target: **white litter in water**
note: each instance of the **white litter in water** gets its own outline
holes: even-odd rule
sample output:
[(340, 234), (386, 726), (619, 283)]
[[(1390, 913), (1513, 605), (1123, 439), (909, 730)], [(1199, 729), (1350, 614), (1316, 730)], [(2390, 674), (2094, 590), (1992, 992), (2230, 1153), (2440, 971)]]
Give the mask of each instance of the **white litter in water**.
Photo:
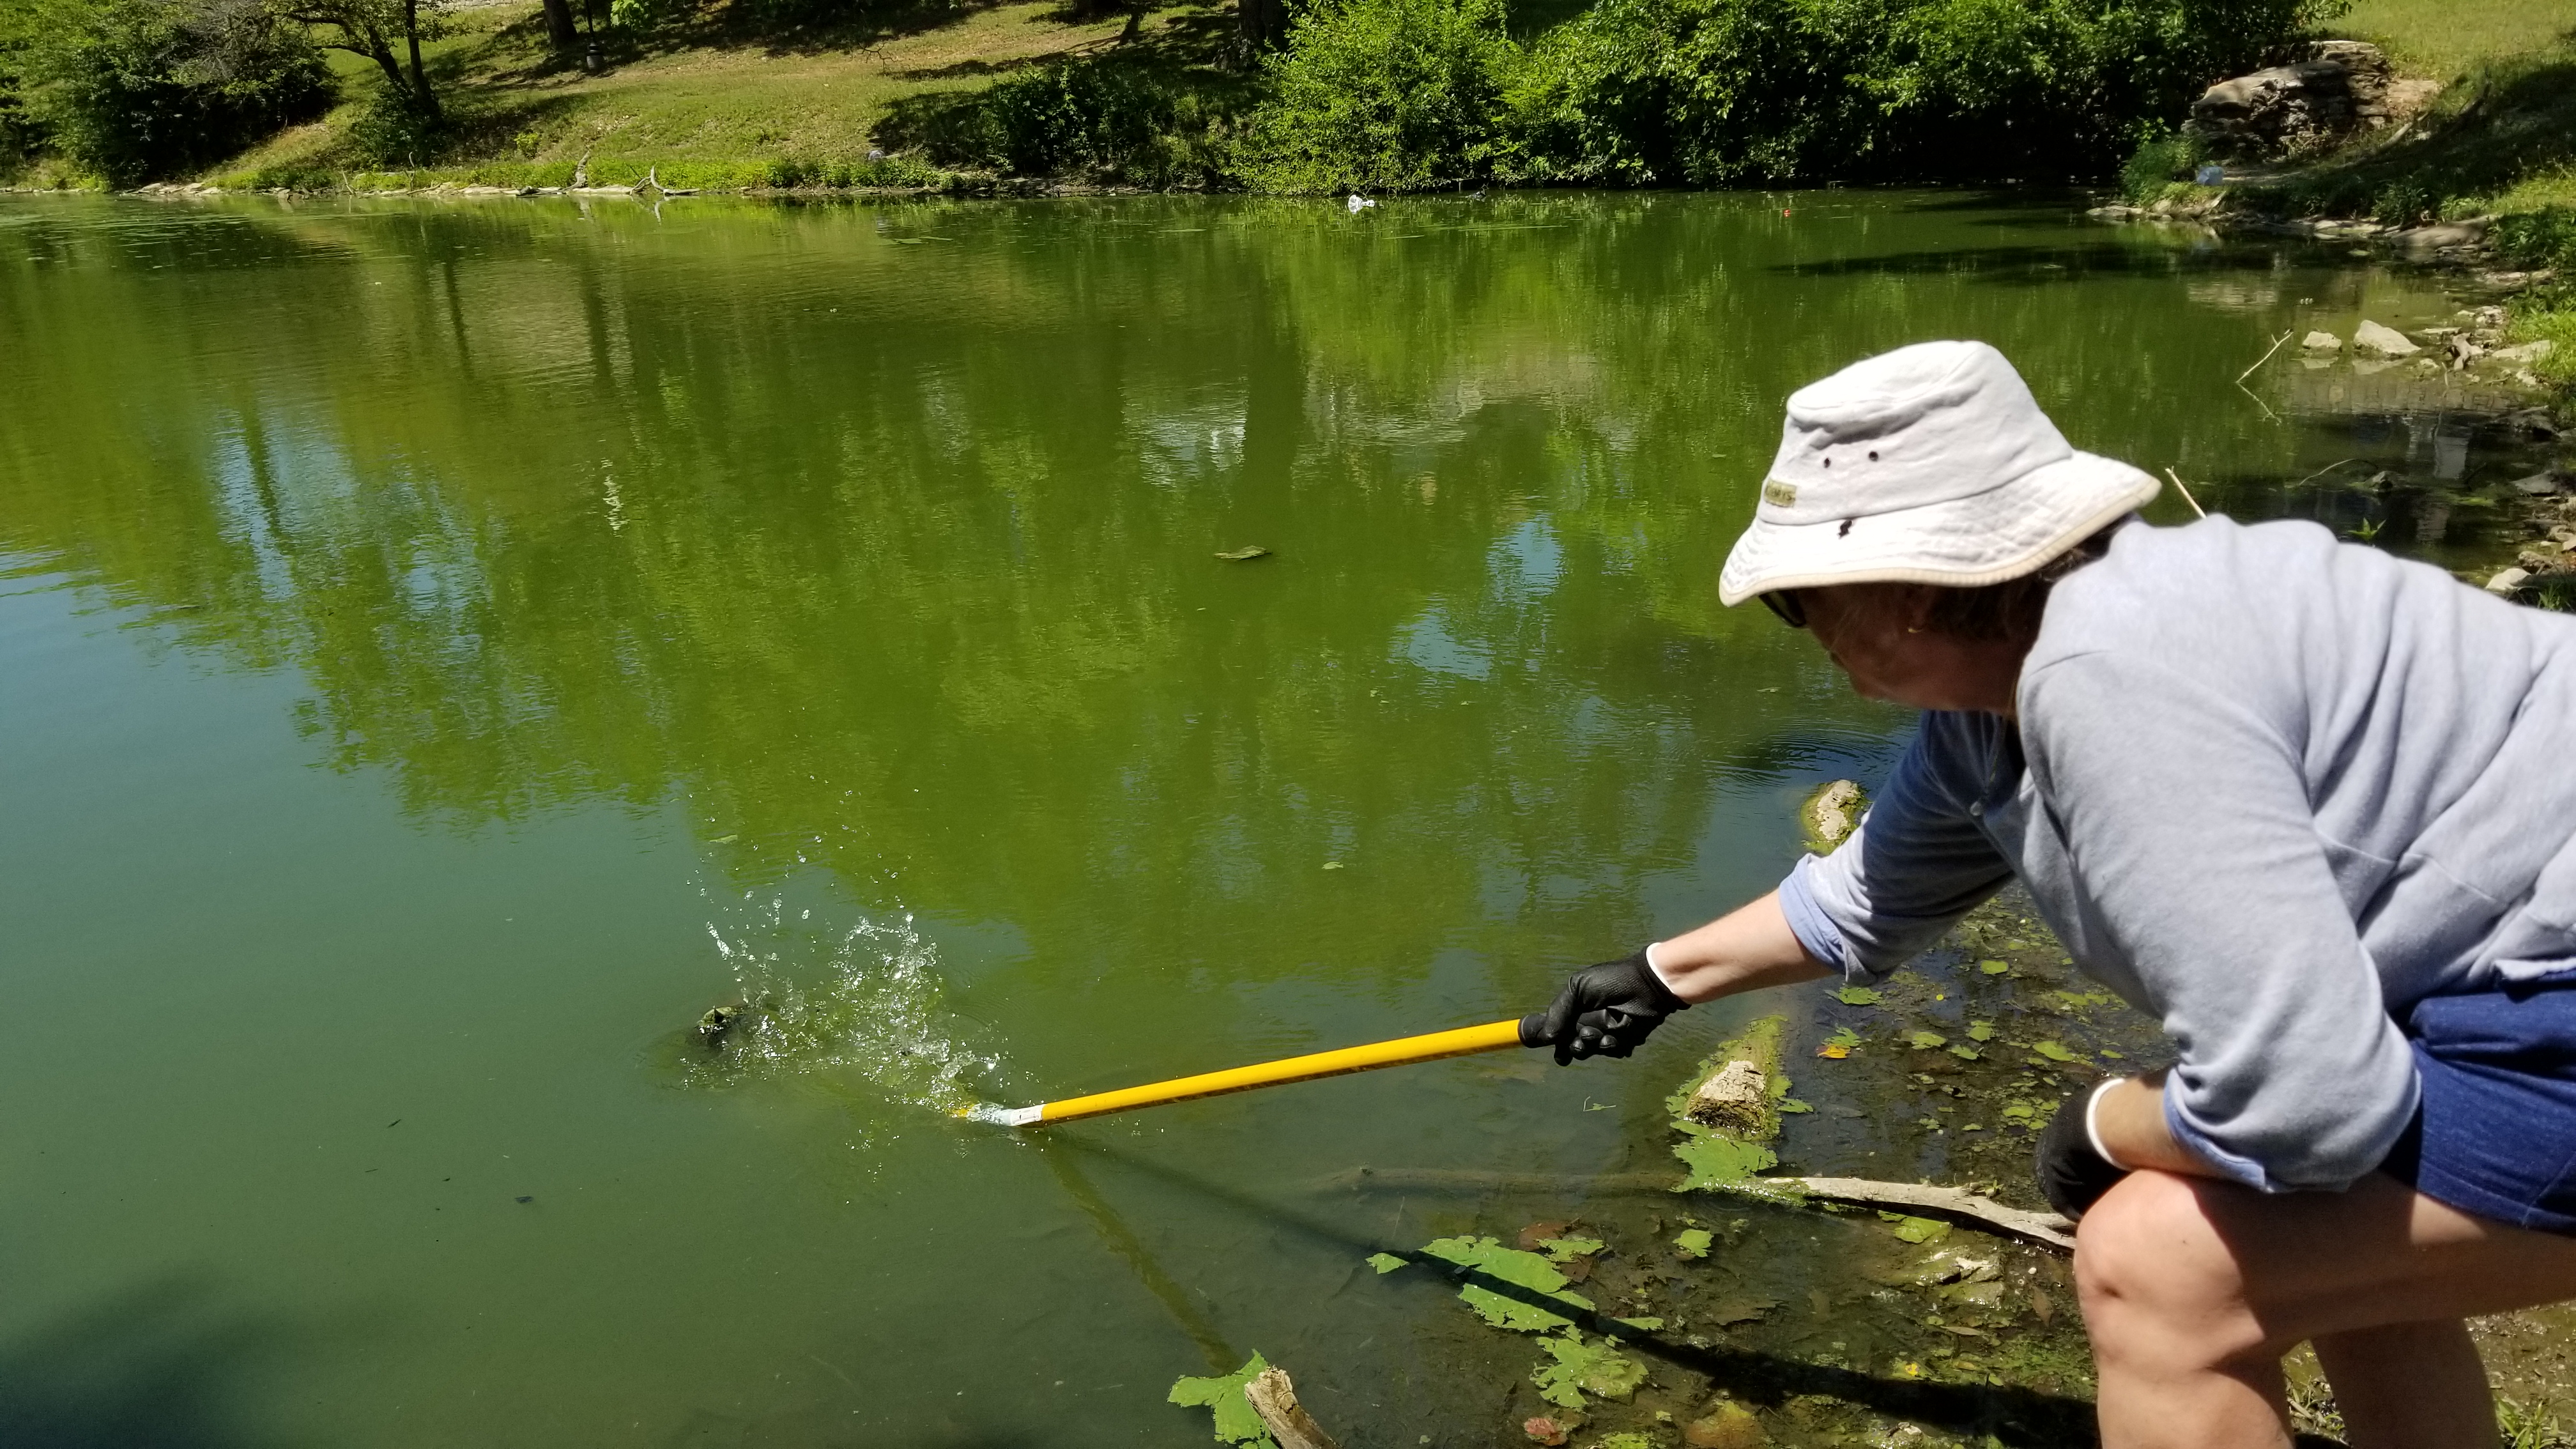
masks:
[(1347, 199), (1347, 210), (1354, 215), (1378, 204), (1375, 200), (1354, 193), (1349, 195)]

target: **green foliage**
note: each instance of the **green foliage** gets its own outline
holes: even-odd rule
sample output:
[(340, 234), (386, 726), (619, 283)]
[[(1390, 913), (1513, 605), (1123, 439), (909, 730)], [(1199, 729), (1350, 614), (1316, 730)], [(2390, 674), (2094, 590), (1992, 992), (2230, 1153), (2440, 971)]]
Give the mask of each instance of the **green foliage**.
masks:
[(1207, 185), (1223, 181), (1232, 143), (1231, 83), (1191, 69), (1160, 66), (1115, 52), (1105, 57), (1047, 65), (1013, 75), (980, 92), (939, 93), (896, 104), (879, 132), (894, 146), (918, 146), (940, 164), (1026, 176), (1093, 176), (1165, 187)]
[(1676, 1253), (1685, 1258), (1701, 1259), (1709, 1256), (1714, 1244), (1714, 1234), (1707, 1229), (1691, 1228), (1677, 1235), (1673, 1242)]
[(423, 107), (407, 92), (382, 87), (375, 92), (347, 133), (349, 146), (361, 164), (384, 167), (400, 166), (416, 168), (424, 159), (436, 159), (450, 134), (444, 117)]
[(1572, 1410), (1583, 1408), (1586, 1396), (1625, 1400), (1645, 1383), (1645, 1366), (1619, 1352), (1611, 1340), (1588, 1344), (1579, 1333), (1543, 1338), (1539, 1344), (1548, 1357), (1531, 1375), (1544, 1400)]
[(2121, 194), (2132, 203), (2144, 204), (2157, 198), (2170, 184), (2190, 179), (2202, 158), (2200, 146), (2194, 138), (2176, 131), (2152, 134), (2141, 141), (2120, 170)]
[(1716, 185), (1842, 177), (1984, 178), (2108, 170), (2141, 121), (2179, 113), (2206, 83), (2256, 61), (2327, 8), (2317, 0), (1863, 0), (1606, 0), (1541, 41), (1513, 98), (1514, 156), (1533, 180)]
[(1874, 989), (1856, 986), (1844, 986), (1831, 993), (1838, 1001), (1851, 1006), (1875, 1006), (1882, 1001), (1882, 995)]
[(1270, 1367), (1257, 1352), (1242, 1367), (1230, 1374), (1212, 1377), (1184, 1377), (1175, 1382), (1168, 1394), (1168, 1402), (1186, 1407), (1204, 1406), (1213, 1409), (1215, 1438), (1220, 1443), (1248, 1446), (1252, 1449), (1278, 1449), (1243, 1392), (1245, 1385)]
[(611, 0), (609, 13), (612, 24), (631, 35), (644, 36), (682, 24), (693, 18), (697, 9), (696, 0)]
[(1425, 1245), (1423, 1252), (1489, 1277), (1531, 1290), (1565, 1307), (1563, 1313), (1498, 1293), (1473, 1282), (1463, 1285), (1459, 1296), (1491, 1325), (1523, 1332), (1542, 1333), (1574, 1328), (1577, 1314), (1589, 1315), (1595, 1306), (1590, 1300), (1565, 1290), (1571, 1282), (1542, 1255), (1504, 1246), (1494, 1237), (1439, 1239)]
[(1408, 1260), (1395, 1255), (1382, 1252), (1370, 1255), (1365, 1261), (1379, 1274), (1383, 1275), (1408, 1266)]
[(1941, 1220), (1883, 1212), (1879, 1216), (1893, 1224), (1891, 1231), (1902, 1241), (1915, 1244), (1927, 1244), (1945, 1239), (1952, 1233), (1952, 1225)]
[(1759, 1143), (1739, 1141), (1716, 1135), (1690, 1137), (1673, 1148), (1674, 1155), (1684, 1163), (1689, 1173), (1679, 1190), (1698, 1190), (1735, 1185), (1778, 1164), (1776, 1153)]
[(18, 0), (0, 33), (0, 148), (25, 152), (40, 143), (118, 185), (131, 185), (200, 168), (281, 128), (319, 115), (332, 99), (331, 79), (314, 47), (297, 28), (281, 22), (253, 0)]
[(809, 158), (783, 158), (768, 164), (764, 184), (777, 189), (834, 188), (924, 189), (939, 186), (947, 180), (946, 174), (930, 164), (912, 156), (894, 156), (871, 160), (822, 161)]
[(1555, 1263), (1565, 1263), (1603, 1251), (1606, 1245), (1602, 1239), (1583, 1237), (1563, 1237), (1544, 1240), (1540, 1245), (1549, 1259)]
[(1243, 152), (1242, 174), (1259, 191), (1292, 192), (1419, 190), (1496, 178), (1506, 143), (1505, 97), (1522, 62), (1522, 52), (1506, 33), (1502, 0), (1329, 0), (1304, 14), (1268, 68), (1273, 97), (1255, 114)]

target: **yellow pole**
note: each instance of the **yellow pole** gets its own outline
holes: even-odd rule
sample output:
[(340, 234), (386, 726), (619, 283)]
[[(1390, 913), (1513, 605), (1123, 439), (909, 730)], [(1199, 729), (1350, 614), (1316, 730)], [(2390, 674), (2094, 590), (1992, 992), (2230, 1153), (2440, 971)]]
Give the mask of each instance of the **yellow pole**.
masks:
[(982, 1107), (961, 1110), (957, 1115), (1012, 1126), (1053, 1123), (1179, 1101), (1392, 1066), (1396, 1066), (1523, 1045), (1523, 1022), (1517, 1019), (1312, 1054), (1192, 1076), (1017, 1109)]

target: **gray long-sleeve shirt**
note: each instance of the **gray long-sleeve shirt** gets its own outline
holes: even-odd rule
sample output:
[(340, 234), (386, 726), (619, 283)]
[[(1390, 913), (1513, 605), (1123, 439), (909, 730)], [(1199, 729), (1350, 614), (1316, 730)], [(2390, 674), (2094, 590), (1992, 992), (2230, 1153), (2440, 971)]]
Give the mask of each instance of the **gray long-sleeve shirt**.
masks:
[(1783, 887), (1783, 906), (1809, 948), (1856, 980), (1876, 980), (1928, 946), (1965, 912), (2017, 874), (2084, 971), (2160, 1021), (2180, 1052), (2163, 1100), (2173, 1132), (2232, 1177), (2267, 1190), (2345, 1187), (2376, 1167), (2413, 1115), (2419, 1089), (2411, 1054), (2393, 1018), (2421, 998), (2576, 971), (2576, 617), (2525, 610), (2302, 521), (2245, 526), (2217, 517), (2182, 528), (2123, 527), (2106, 557), (2058, 584), (2018, 686), (2018, 723), (1987, 714), (1930, 712), (1857, 833), (1831, 856), (1802, 860)]

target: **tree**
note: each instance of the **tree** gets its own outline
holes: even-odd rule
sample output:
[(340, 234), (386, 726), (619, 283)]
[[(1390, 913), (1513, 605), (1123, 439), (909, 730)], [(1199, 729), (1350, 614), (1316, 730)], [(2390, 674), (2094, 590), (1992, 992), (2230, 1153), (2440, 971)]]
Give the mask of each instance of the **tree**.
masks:
[[(319, 43), (373, 59), (385, 77), (388, 92), (410, 115), (434, 125), (443, 120), (443, 111), (423, 66), (421, 43), (444, 33), (443, 0), (287, 0), (282, 13), (307, 25), (326, 28)], [(398, 39), (407, 50), (408, 67), (397, 61), (393, 46)]]

